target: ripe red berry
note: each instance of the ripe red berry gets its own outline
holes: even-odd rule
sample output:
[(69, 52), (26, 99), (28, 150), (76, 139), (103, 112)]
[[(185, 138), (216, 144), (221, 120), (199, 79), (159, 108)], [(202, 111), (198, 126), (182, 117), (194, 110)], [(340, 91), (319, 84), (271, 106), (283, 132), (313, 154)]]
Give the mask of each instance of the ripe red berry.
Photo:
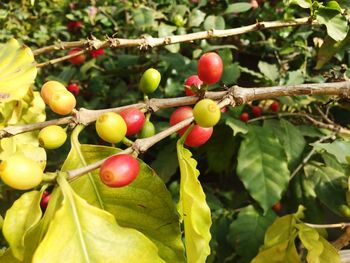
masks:
[(247, 122), (249, 119), (249, 114), (247, 112), (243, 112), (240, 116), (240, 120), (244, 122)]
[(221, 113), (226, 113), (228, 109), (227, 107), (224, 107), (220, 109)]
[(270, 106), (270, 110), (274, 112), (278, 112), (279, 110), (279, 103), (276, 101), (274, 101)]
[(131, 109), (126, 109), (120, 112), (119, 114), (121, 115), (125, 122), (127, 126), (127, 131), (126, 136), (130, 136), (135, 134), (139, 132), (142, 128), (144, 124), (145, 120), (145, 117), (143, 112), (136, 108), (129, 108)]
[(282, 208), (282, 204), (279, 202), (278, 202), (272, 206), (272, 208), (277, 214)]
[(51, 197), (51, 195), (48, 191), (44, 191), (42, 195), (42, 196), (40, 203), (40, 207), (43, 209), (41, 210), (45, 210), (47, 207), (49, 201)]
[(203, 83), (199, 78), (198, 75), (193, 75), (189, 77), (188, 77), (185, 82), (184, 84), (185, 86), (185, 92), (187, 96), (191, 96), (196, 95), (196, 93), (192, 91), (191, 87), (193, 87), (193, 86), (198, 89), (200, 89), (200, 88)]
[[(68, 59), (71, 63), (76, 65), (83, 64), (85, 62), (86, 58), (85, 54), (82, 54), (78, 55), (69, 59)], [(82, 50), (79, 48), (75, 49), (74, 49), (68, 52), (68, 55), (71, 55), (76, 53)]]
[(80, 88), (76, 83), (72, 83), (68, 85), (67, 90), (74, 94), (76, 97), (80, 92)]
[(253, 106), (252, 109), (253, 114), (255, 117), (259, 117), (262, 116), (262, 108), (258, 106)]
[(92, 50), (90, 52), (91, 56), (94, 58), (95, 58), (104, 54), (104, 49), (102, 48), (94, 50)]
[(119, 154), (121, 155), (116, 155), (109, 158), (104, 162), (100, 168), (100, 172), (99, 173), (101, 181), (106, 185), (112, 187), (122, 187), (127, 185), (131, 183), (137, 176), (139, 172), (139, 163), (135, 158), (128, 154)]
[[(170, 117), (170, 126), (172, 126), (183, 120), (193, 116), (192, 109), (190, 106), (182, 106), (184, 107), (180, 107), (175, 110)], [(183, 128), (178, 131), (177, 132), (181, 137), (185, 132), (189, 126), (189, 125)]]
[(82, 27), (82, 23), (79, 21), (69, 21), (67, 24), (67, 30), (71, 32), (77, 31)]
[(221, 77), (223, 70), (223, 63), (221, 58), (218, 54), (213, 52), (209, 52), (202, 55), (198, 62), (198, 67), (197, 69), (199, 78), (205, 83), (208, 84), (213, 84), (219, 81)]
[(185, 145), (189, 146), (190, 147), (198, 147), (202, 145), (207, 142), (210, 138), (213, 132), (213, 127), (204, 128), (199, 126), (200, 125), (196, 124), (188, 135), (185, 141)]
[[(201, 127), (197, 124), (196, 123), (188, 135), (185, 141), (185, 145), (189, 146), (190, 147), (196, 147), (200, 146), (208, 141), (211, 136), (213, 132), (213, 128), (212, 127), (206, 128)], [(170, 118), (170, 125), (172, 126), (188, 118), (193, 116), (192, 109), (192, 108), (188, 106), (184, 106), (179, 108), (174, 111)], [(182, 136), (185, 132), (187, 130), (188, 126), (187, 126), (178, 131), (178, 135)]]

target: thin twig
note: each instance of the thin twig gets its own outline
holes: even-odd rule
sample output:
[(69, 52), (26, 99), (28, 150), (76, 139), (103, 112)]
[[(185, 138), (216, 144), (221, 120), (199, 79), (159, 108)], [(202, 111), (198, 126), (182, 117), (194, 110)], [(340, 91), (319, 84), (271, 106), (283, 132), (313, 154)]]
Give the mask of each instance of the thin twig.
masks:
[(323, 229), (328, 228), (339, 228), (343, 229), (350, 226), (350, 223), (346, 223), (342, 222), (344, 223), (327, 224), (318, 224), (306, 223), (304, 222), (305, 225), (313, 228), (319, 228)]
[(306, 18), (300, 18), (292, 20), (282, 21), (258, 22), (254, 24), (237, 28), (222, 30), (217, 30), (213, 29), (199, 32), (180, 35), (168, 36), (160, 38), (155, 38), (151, 36), (146, 36), (136, 39), (108, 38), (105, 40), (92, 39), (70, 42), (60, 42), (56, 44), (40, 48), (33, 51), (34, 55), (38, 55), (57, 50), (76, 48), (98, 49), (101, 48), (116, 48), (137, 47), (141, 49), (145, 49), (160, 46), (186, 42), (191, 42), (197, 40), (228, 37), (230, 36), (239, 35), (250, 32), (265, 29), (272, 29), (310, 24), (313, 25), (318, 23), (307, 16)]
[[(316, 152), (315, 148), (313, 148), (293, 172), (290, 177), (290, 180), (292, 180), (297, 173), (307, 164), (310, 159)], [(325, 136), (316, 141), (315, 143), (321, 143), (325, 141), (330, 139), (334, 140), (336, 137), (334, 132), (333, 134)]]

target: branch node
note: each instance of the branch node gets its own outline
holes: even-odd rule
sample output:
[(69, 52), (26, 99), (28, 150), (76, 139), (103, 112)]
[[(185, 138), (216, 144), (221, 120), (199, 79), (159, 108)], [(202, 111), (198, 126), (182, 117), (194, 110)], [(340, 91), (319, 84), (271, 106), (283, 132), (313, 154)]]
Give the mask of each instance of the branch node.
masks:
[(261, 22), (257, 21), (256, 24), (256, 28), (259, 30), (261, 30), (265, 28), (265, 24)]
[(167, 45), (171, 44), (172, 40), (171, 42), (171, 37), (165, 37), (164, 40), (164, 44)]
[(228, 95), (232, 97), (232, 104), (237, 106), (241, 105), (245, 103), (245, 98), (243, 93), (242, 92), (241, 88), (239, 86), (235, 85), (229, 91)]
[(119, 46), (120, 45), (120, 41), (116, 38), (112, 38), (107, 36), (106, 38), (109, 43), (109, 45), (111, 48), (115, 48)]
[(210, 38), (214, 37), (214, 29), (211, 29), (207, 30), (207, 36)]

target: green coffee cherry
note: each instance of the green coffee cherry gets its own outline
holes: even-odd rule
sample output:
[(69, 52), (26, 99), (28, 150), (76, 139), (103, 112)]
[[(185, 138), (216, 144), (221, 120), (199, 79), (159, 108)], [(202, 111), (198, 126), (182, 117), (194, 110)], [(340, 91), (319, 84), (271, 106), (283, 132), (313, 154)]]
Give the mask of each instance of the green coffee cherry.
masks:
[(159, 71), (153, 68), (150, 68), (144, 72), (142, 76), (139, 84), (139, 88), (143, 93), (148, 94), (152, 93), (158, 88), (161, 78)]
[(67, 135), (65, 131), (62, 127), (56, 125), (52, 125), (44, 128), (40, 131), (38, 137), (40, 146), (41, 146), (46, 149), (56, 149), (62, 146), (65, 142), (67, 138)]

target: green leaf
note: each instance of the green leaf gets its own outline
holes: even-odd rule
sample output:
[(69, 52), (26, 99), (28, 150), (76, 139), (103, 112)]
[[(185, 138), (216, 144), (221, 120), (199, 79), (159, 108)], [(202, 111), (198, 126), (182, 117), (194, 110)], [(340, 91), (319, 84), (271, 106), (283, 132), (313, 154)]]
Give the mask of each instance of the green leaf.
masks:
[(24, 246), (24, 239), (26, 234), (35, 224), (39, 222), (42, 214), (40, 204), (42, 192), (37, 191), (25, 192), (19, 199), (17, 199), (14, 203), (11, 208), (7, 210), (6, 215), (4, 220), (3, 231), (4, 236), (8, 242), (12, 252), (15, 257), (20, 260), (23, 260)]
[(277, 66), (274, 64), (270, 64), (266, 62), (260, 61), (259, 60), (258, 66), (259, 70), (264, 74), (264, 76), (271, 80), (273, 82), (274, 82), (278, 79), (279, 75), (279, 72)]
[(193, 9), (190, 14), (189, 16), (189, 20), (188, 25), (190, 27), (199, 27), (204, 20), (206, 15), (205, 13), (198, 9)]
[(276, 214), (270, 210), (268, 211), (266, 215), (261, 215), (251, 204), (241, 210), (236, 220), (231, 223), (229, 233), (227, 239), (233, 244), (236, 249), (238, 255), (242, 256), (246, 261), (250, 261), (257, 253), (259, 248), (263, 243), (265, 233), (267, 229), (273, 222), (276, 218)]
[(141, 233), (133, 229), (120, 227), (116, 222), (114, 217), (109, 213), (90, 205), (83, 199), (74, 193), (67, 181), (65, 180), (64, 175), (59, 174), (58, 181), (64, 196), (61, 208), (57, 211), (53, 220), (50, 225), (47, 233), (34, 254), (33, 263), (40, 262), (101, 262), (140, 262), (165, 262), (158, 255), (157, 247)]
[(173, 143), (169, 144), (168, 144), (157, 153), (156, 159), (152, 162), (150, 166), (154, 169), (159, 177), (162, 178), (165, 183), (166, 183), (170, 180), (171, 176), (175, 174), (178, 169), (178, 165), (177, 158), (176, 149), (175, 145)]
[(333, 58), (336, 53), (340, 50), (347, 44), (349, 43), (350, 39), (350, 34), (348, 33), (345, 39), (341, 41), (336, 42), (338, 41), (333, 40), (330, 36), (326, 36), (322, 45), (319, 49), (317, 53), (317, 62), (315, 68), (317, 70), (321, 69), (329, 60)]
[(289, 122), (283, 119), (279, 121), (275, 120), (268, 120), (264, 122), (264, 127), (265, 127), (273, 131), (279, 140), (286, 154), (289, 168), (292, 169), (296, 167), (299, 163), (301, 159), (306, 143), (304, 138), (298, 129), (298, 128)]
[(259, 203), (266, 213), (278, 200), (281, 199), (282, 192), (287, 188), (290, 174), (287, 165), (287, 163), (283, 148), (273, 133), (270, 129), (255, 126), (250, 128), (248, 133), (242, 142), (239, 150), (238, 157), (237, 173), (240, 178), (252, 197)]
[(346, 199), (347, 183), (347, 176), (342, 172), (335, 169), (331, 167), (323, 167), (319, 165), (315, 164), (309, 164), (304, 167), (305, 174), (314, 182), (315, 186), (315, 191), (320, 201), (324, 204), (330, 209), (336, 213), (342, 215), (343, 212), (341, 207), (347, 203)]
[(235, 136), (239, 133), (246, 134), (248, 133), (248, 129), (247, 125), (243, 122), (234, 118), (230, 118), (232, 117), (226, 119), (225, 124), (230, 127), (233, 131), (233, 136)]
[(225, 29), (225, 22), (224, 18), (220, 16), (211, 15), (207, 17), (204, 22), (204, 29), (207, 30), (214, 29), (221, 30)]
[(305, 80), (303, 72), (301, 70), (298, 70), (294, 71), (289, 71), (287, 72), (286, 81), (286, 85), (294, 85), (303, 84)]
[[(163, 182), (148, 165), (139, 160), (140, 170), (138, 177), (131, 184), (126, 187), (120, 188), (111, 188), (106, 186), (101, 182), (98, 174), (98, 170), (79, 178), (71, 184), (76, 193), (86, 200), (92, 205), (102, 208), (114, 215), (119, 225), (136, 229), (144, 234), (156, 244), (159, 250), (160, 256), (167, 262), (184, 262), (184, 250), (181, 238), (178, 215), (170, 194)], [(69, 154), (67, 159), (63, 165), (61, 170), (65, 171), (83, 166), (82, 158), (88, 164), (95, 162), (117, 153), (121, 150), (111, 147), (91, 145), (80, 145), (76, 138), (77, 134), (72, 135), (72, 145), (74, 145)]]
[(311, 8), (312, 4), (312, 1), (310, 0), (290, 0), (290, 2), (289, 0), (290, 4), (294, 4), (298, 5), (303, 8), (307, 9)]
[(24, 261), (21, 261), (16, 258), (15, 258), (10, 249), (7, 249), (0, 257), (0, 263), (20, 263)]
[(25, 46), (21, 46), (15, 39), (10, 39), (6, 44), (0, 47), (0, 101), (3, 102), (15, 100), (18, 100), (24, 97), (27, 93), (31, 84), (33, 84), (37, 73), (37, 70), (33, 54), (30, 48)]
[(241, 72), (240, 73), (240, 68), (238, 63), (234, 63), (232, 64), (224, 65), (224, 70), (221, 79), (221, 81), (227, 85), (231, 85), (235, 83), (240, 76)]
[(350, 142), (348, 141), (343, 141), (337, 140), (331, 143), (314, 143), (310, 145), (314, 146), (315, 150), (320, 151), (324, 150), (331, 154), (335, 156), (340, 163), (344, 163), (345, 164), (347, 163), (346, 158), (346, 156), (350, 155)]
[(339, 11), (332, 8), (320, 7), (317, 12), (317, 16), (316, 18), (319, 23), (325, 25), (327, 29), (327, 34), (336, 41), (342, 41), (346, 37), (348, 30), (348, 26), (347, 22), (346, 17), (342, 15)]
[[(161, 23), (158, 28), (158, 36), (161, 37), (165, 37), (173, 35), (173, 32), (178, 28), (174, 26), (170, 26), (164, 23)], [(178, 52), (180, 48), (180, 44), (176, 43), (178, 44), (174, 44), (165, 46), (169, 51), (173, 53), (177, 53)]]
[(153, 10), (150, 9), (145, 7), (139, 7), (141, 8), (133, 9), (131, 10), (134, 12), (132, 12), (134, 23), (135, 21), (135, 26), (139, 28), (143, 28), (150, 27), (154, 26), (155, 22), (154, 14)]
[(231, 129), (226, 126), (216, 126), (214, 130), (213, 134), (210, 140), (204, 145), (204, 149), (207, 154), (208, 165), (209, 169), (215, 172), (222, 172), (228, 169), (228, 167), (231, 167), (231, 163), (233, 155), (236, 150), (236, 145), (232, 133)]
[(180, 215), (182, 216), (184, 224), (185, 242), (187, 262), (196, 263), (205, 262), (207, 257), (210, 253), (210, 248), (209, 243), (211, 239), (210, 228), (212, 223), (211, 220), (211, 213), (205, 199), (205, 195), (201, 185), (198, 179), (199, 172), (196, 168), (197, 162), (191, 157), (192, 155), (190, 151), (183, 146), (184, 138), (183, 136), (177, 143), (177, 149), (181, 180), (180, 181), (180, 197), (178, 206)]
[(252, 8), (252, 5), (250, 3), (240, 2), (241, 3), (236, 3), (228, 5), (227, 9), (225, 10), (225, 14), (240, 13), (246, 12)]
[(308, 251), (307, 258), (307, 262), (327, 263), (329, 262), (340, 263), (340, 258), (338, 253), (336, 249), (326, 240), (321, 236), (319, 234), (316, 230), (309, 227), (304, 227), (299, 231), (298, 235), (301, 241), (304, 246)]

